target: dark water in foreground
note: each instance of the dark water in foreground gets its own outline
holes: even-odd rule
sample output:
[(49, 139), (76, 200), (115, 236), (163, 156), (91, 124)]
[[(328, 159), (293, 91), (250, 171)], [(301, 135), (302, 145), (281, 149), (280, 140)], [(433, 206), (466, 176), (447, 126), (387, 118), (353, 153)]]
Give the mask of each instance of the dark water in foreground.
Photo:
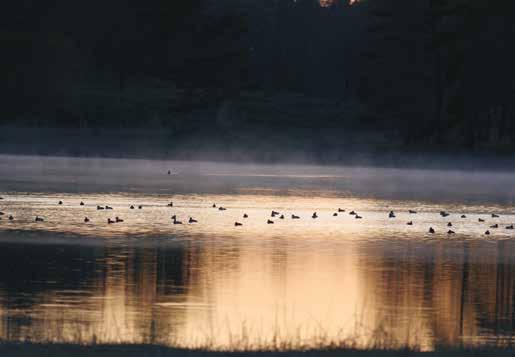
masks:
[[(513, 341), (515, 309), (515, 232), (504, 228), (515, 221), (508, 173), (481, 187), (481, 176), (451, 175), (407, 171), (400, 174), (376, 170), (366, 178), (349, 169), (349, 174), (313, 167), (285, 173), (260, 173), (258, 166), (243, 174), (212, 167), (170, 177), (152, 178), (162, 174), (135, 166), (139, 179), (132, 180), (105, 165), (84, 161), (80, 166), (83, 173), (96, 169), (100, 181), (87, 186), (75, 168), (46, 163), (44, 175), (20, 164), (15, 175), (0, 177), (0, 211), (6, 212), (0, 221), (0, 339), (15, 341), (23, 340), (73, 342), (144, 342), (183, 346), (207, 346), (211, 348), (240, 348), (287, 344), (293, 346), (346, 341), (362, 347), (378, 344), (395, 347), (407, 344), (424, 349), (445, 346), (505, 345)], [(422, 177), (433, 176), (440, 180), (428, 186), (421, 199), (415, 199)], [(462, 190), (443, 196), (437, 194), (461, 176)], [(285, 219), (274, 218), (274, 225), (267, 224), (272, 208), (285, 214)], [(379, 184), (364, 195), (363, 181)], [(108, 225), (105, 220), (119, 216), (125, 222)], [(185, 224), (171, 225), (170, 215), (175, 214)], [(355, 209), (364, 219), (357, 220), (347, 212)], [(455, 235), (447, 235), (447, 222), (452, 222)], [(96, 210), (96, 205), (111, 205), (114, 210)], [(223, 212), (211, 207), (214, 202), (227, 208)], [(444, 209), (452, 214), (444, 218), (437, 213)], [(397, 218), (388, 219), (388, 211), (395, 210)], [(198, 220), (197, 224), (186, 224), (190, 216)], [(45, 222), (33, 222), (36, 215), (44, 217)], [(430, 225), (437, 231), (434, 235), (426, 233)], [(348, 210), (333, 216), (338, 207)], [(243, 226), (235, 228), (234, 221), (242, 222)], [(315, 210), (320, 218), (310, 218)], [(292, 221), (291, 214), (302, 217)], [(172, 199), (175, 207), (166, 207)]]

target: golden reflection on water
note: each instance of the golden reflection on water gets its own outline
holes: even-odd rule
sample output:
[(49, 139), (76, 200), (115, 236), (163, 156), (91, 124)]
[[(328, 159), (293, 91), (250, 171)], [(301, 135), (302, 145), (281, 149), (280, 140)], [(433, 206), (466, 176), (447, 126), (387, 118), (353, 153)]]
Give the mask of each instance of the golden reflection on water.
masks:
[[(367, 200), (328, 197), (245, 195), (202, 195), (165, 197), (157, 195), (121, 195), (57, 196), (44, 194), (7, 196), (2, 209), (15, 215), (15, 221), (0, 223), (0, 338), (7, 340), (155, 343), (216, 348), (239, 348), (289, 345), (294, 346), (344, 341), (364, 347), (376, 344), (392, 347), (407, 345), (427, 349), (442, 345), (502, 344), (510, 340), (513, 328), (515, 246), (511, 232), (499, 228), (488, 240), (482, 234), (492, 219), (482, 224), (476, 220), (493, 211), (501, 214), (500, 225), (511, 223), (514, 218), (509, 210), (501, 207), (471, 206), (441, 206), (418, 202)], [(172, 226), (170, 218), (175, 213), (184, 223), (191, 215), (200, 221), (197, 225)], [(333, 218), (332, 213), (339, 207), (358, 211), (364, 218), (358, 221), (344, 212)], [(271, 208), (285, 213), (286, 219), (267, 226)], [(453, 220), (456, 236), (445, 235), (448, 220)], [(106, 225), (106, 219), (118, 215), (125, 223)], [(96, 211), (97, 204), (114, 206), (114, 211)], [(222, 212), (210, 207), (213, 201), (228, 208)], [(450, 218), (439, 217), (438, 210), (454, 212)], [(47, 221), (37, 225), (32, 219), (37, 213)], [(388, 219), (387, 212), (392, 209), (398, 212), (396, 220)], [(431, 224), (439, 233), (432, 237), (426, 233)], [(288, 218), (293, 212), (303, 218), (295, 222)], [(143, 209), (129, 210), (130, 204), (143, 205)], [(419, 210), (417, 215), (408, 215), (408, 208)], [(316, 210), (321, 218), (314, 220), (309, 217)], [(81, 222), (86, 214), (91, 220), (90, 225)], [(244, 227), (233, 227), (236, 220), (243, 222)], [(414, 220), (414, 226), (406, 226), (406, 220)], [(172, 198), (175, 207), (165, 207)], [(466, 221), (458, 217), (463, 213), (468, 214)], [(84, 207), (77, 205), (82, 199), (87, 203)], [(250, 216), (247, 220), (241, 219), (244, 212)], [(55, 204), (63, 198), (64, 206)]]

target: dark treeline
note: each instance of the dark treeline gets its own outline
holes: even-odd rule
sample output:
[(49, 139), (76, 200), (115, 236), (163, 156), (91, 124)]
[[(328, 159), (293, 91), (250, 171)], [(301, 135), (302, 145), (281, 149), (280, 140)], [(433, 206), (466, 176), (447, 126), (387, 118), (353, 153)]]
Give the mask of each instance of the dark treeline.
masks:
[(178, 135), (190, 135), (201, 130), (226, 130), (228, 125), (243, 132), (281, 127), (323, 128), (386, 133), (404, 148), (446, 150), (450, 149), (512, 151), (515, 146), (515, 50), (512, 44), (515, 37), (515, 2), (507, 0), (362, 0), (351, 5), (347, 1), (283, 0), (149, 0), (144, 2), (132, 0), (86, 1), (49, 0), (20, 0), (3, 7), (0, 28), (2, 47), (0, 70), (4, 85), (1, 124), (24, 126), (83, 128), (164, 128)]

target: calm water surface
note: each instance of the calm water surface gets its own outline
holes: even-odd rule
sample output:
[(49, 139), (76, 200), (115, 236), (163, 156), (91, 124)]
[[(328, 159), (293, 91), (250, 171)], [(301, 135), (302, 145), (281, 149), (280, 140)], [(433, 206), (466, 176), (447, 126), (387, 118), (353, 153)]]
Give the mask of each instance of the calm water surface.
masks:
[[(215, 348), (260, 347), (288, 342), (295, 346), (344, 341), (365, 347), (375, 343), (393, 347), (407, 344), (427, 350), (439, 346), (502, 345), (513, 342), (515, 310), (515, 232), (504, 228), (515, 221), (512, 203), (514, 177), (508, 174), (469, 174), (361, 169), (246, 167), (177, 163), (43, 159), (0, 157), (0, 211), (5, 213), (0, 221), (0, 339), (7, 340), (154, 343)], [(273, 226), (266, 223), (272, 209), (285, 213), (285, 220), (274, 218)], [(119, 216), (125, 222), (108, 225), (105, 220)], [(171, 225), (171, 214), (176, 214), (184, 225)], [(166, 176), (167, 167), (179, 168), (176, 175)], [(357, 220), (347, 212), (355, 209), (364, 219)], [(447, 223), (452, 221), (455, 235), (447, 235)], [(108, 205), (114, 210), (97, 210), (96, 205)], [(228, 208), (224, 212), (211, 207), (214, 203)], [(440, 217), (440, 210), (450, 211), (450, 217)], [(395, 210), (397, 217), (389, 220), (388, 211)], [(199, 220), (197, 224), (186, 224), (189, 217)], [(426, 233), (431, 225), (437, 232), (433, 235)], [(37, 214), (46, 222), (33, 222)], [(348, 210), (333, 217), (338, 208)], [(310, 218), (315, 210), (320, 218)], [(291, 214), (302, 217), (292, 221)], [(499, 228), (488, 228), (497, 222)]]

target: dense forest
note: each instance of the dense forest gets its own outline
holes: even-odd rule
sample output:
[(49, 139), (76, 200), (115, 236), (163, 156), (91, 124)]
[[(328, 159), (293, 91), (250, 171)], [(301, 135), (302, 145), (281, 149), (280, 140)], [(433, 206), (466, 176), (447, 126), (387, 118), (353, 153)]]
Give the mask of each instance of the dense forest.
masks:
[[(168, 133), (170, 138), (184, 141), (206, 138), (215, 134), (227, 141), (253, 144), (249, 137), (266, 137), (296, 145), (307, 139), (320, 150), (326, 147), (336, 150), (344, 142), (375, 145), (378, 150), (391, 147), (397, 150), (477, 151), (512, 152), (515, 148), (515, 47), (515, 2), (511, 0), (364, 0), (351, 2), (340, 0), (191, 0), (186, 1), (150, 0), (144, 2), (132, 0), (86, 1), (52, 0), (19, 0), (3, 7), (0, 26), (1, 47), (0, 70), (3, 86), (0, 123), (3, 127), (62, 128), (87, 130), (154, 129)], [(313, 138), (314, 128), (320, 134)]]

